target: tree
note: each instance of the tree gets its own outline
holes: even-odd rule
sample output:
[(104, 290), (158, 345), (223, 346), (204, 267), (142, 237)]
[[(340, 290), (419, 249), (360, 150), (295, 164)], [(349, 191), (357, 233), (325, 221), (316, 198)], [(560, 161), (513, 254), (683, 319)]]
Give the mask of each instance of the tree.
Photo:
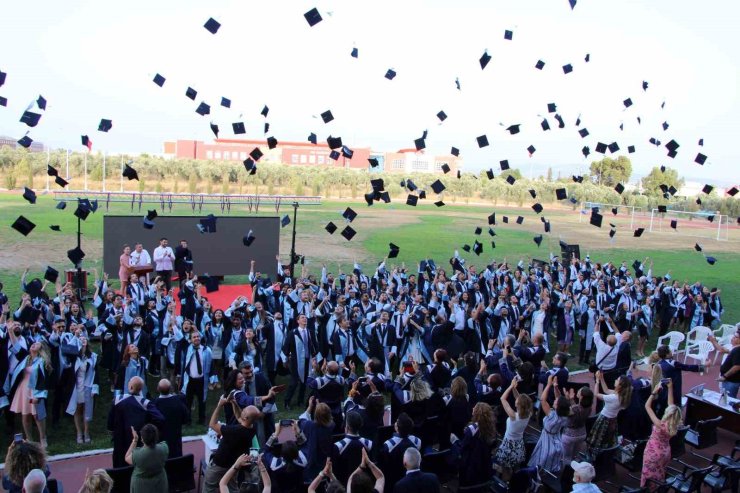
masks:
[(590, 171), (591, 176), (595, 179), (598, 184), (612, 187), (619, 183), (627, 183), (632, 173), (632, 168), (631, 161), (626, 156), (619, 156), (616, 160), (606, 157), (600, 161), (591, 162)]
[(653, 167), (650, 173), (642, 179), (642, 186), (646, 195), (651, 196), (661, 196), (663, 193), (660, 187), (661, 183), (670, 188), (672, 186), (679, 190), (684, 185), (684, 179), (679, 176), (677, 170), (670, 168), (665, 168), (665, 173), (658, 167)]

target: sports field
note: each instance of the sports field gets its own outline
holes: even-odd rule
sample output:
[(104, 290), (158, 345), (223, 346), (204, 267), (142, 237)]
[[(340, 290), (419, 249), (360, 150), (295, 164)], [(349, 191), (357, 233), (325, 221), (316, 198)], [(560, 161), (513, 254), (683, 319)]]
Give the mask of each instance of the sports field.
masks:
[[(319, 274), (322, 262), (334, 273), (339, 264), (346, 273), (356, 259), (367, 273), (372, 273), (377, 262), (388, 253), (388, 243), (392, 242), (401, 248), (395, 265), (405, 262), (408, 268), (427, 256), (445, 262), (457, 248), (469, 264), (483, 267), (492, 260), (515, 262), (532, 258), (547, 259), (549, 252), (559, 252), (558, 240), (580, 244), (582, 255), (589, 253), (595, 261), (631, 262), (636, 259), (653, 258), (656, 276), (669, 272), (676, 279), (689, 282), (700, 280), (705, 286), (722, 288), (725, 307), (724, 321), (731, 324), (740, 321), (740, 303), (734, 291), (740, 278), (740, 227), (730, 224), (727, 242), (712, 240), (712, 229), (700, 223), (680, 224), (677, 233), (664, 226), (663, 232), (645, 232), (641, 238), (634, 238), (627, 215), (605, 215), (604, 229), (589, 226), (587, 218), (579, 222), (579, 212), (569, 209), (547, 209), (542, 213), (552, 224), (552, 233), (545, 234), (539, 217), (531, 209), (489, 205), (448, 205), (439, 209), (431, 204), (411, 207), (396, 199), (390, 204), (377, 203), (370, 208), (363, 202), (326, 202), (319, 206), (301, 207), (298, 211), (296, 252), (305, 256), (309, 271)], [(33, 276), (41, 276), (46, 266), (50, 265), (61, 271), (71, 267), (65, 252), (76, 245), (76, 219), (73, 215), (74, 204), (69, 204), (65, 211), (56, 210), (52, 198), (40, 194), (36, 204), (32, 206), (15, 193), (0, 195), (0, 215), (3, 219), (0, 230), (0, 279), (13, 306), (17, 302), (20, 292), (19, 280), (24, 268), (29, 267)], [(110, 442), (104, 428), (110, 399), (109, 384), (101, 371), (101, 397), (96, 404), (95, 418), (91, 430), (93, 444), (85, 446), (75, 445), (72, 419), (63, 419), (60, 426), (49, 430), (49, 449), (52, 454), (77, 450), (110, 447)], [(147, 206), (131, 208), (130, 204), (111, 204), (107, 211), (102, 203), (100, 209), (83, 223), (82, 249), (88, 254), (83, 265), (88, 270), (102, 266), (102, 219), (104, 214), (145, 216)], [(350, 243), (338, 234), (330, 235), (323, 228), (330, 221), (343, 228), (342, 212), (348, 205), (360, 213), (351, 226), (359, 232)], [(21, 213), (38, 225), (25, 239), (9, 225)], [(290, 225), (281, 231), (281, 256), (286, 262), (290, 251), (291, 229)], [(464, 244), (472, 245), (477, 238), (485, 247), (480, 257), (462, 250)], [(718, 260), (712, 267), (693, 247), (697, 240), (707, 253)], [(220, 207), (212, 206), (195, 212), (194, 216), (223, 215)], [(292, 212), (292, 208), (284, 207), (277, 214), (273, 208), (261, 207), (259, 215), (281, 215)], [(496, 211), (495, 238), (489, 235), (487, 217)], [(636, 218), (634, 227), (648, 227), (649, 217)], [(171, 211), (180, 215), (191, 213), (190, 206), (185, 205)], [(617, 225), (617, 234), (610, 242), (608, 221)], [(244, 277), (226, 277), (225, 283), (240, 283), (245, 281)], [(184, 431), (188, 434), (199, 434), (204, 430), (192, 425)], [(248, 210), (231, 207), (230, 215), (246, 215)], [(182, 238), (197, 234), (195, 217), (192, 231), (183, 231)], [(543, 233), (543, 244), (538, 248), (532, 238)], [(216, 393), (210, 392), (209, 409), (215, 405)], [(60, 225), (61, 232), (50, 231), (49, 225)], [(483, 229), (480, 237), (473, 234), (477, 225)], [(515, 223), (518, 215), (525, 217), (522, 226)], [(7, 437), (0, 436), (0, 447), (4, 447)], [(505, 215), (510, 217), (509, 225), (502, 222)], [(198, 256), (206, 253), (194, 251), (196, 265)], [(248, 251), (245, 247), (245, 262), (249, 262)], [(169, 214), (156, 206), (160, 215)], [(146, 245), (151, 253), (154, 245)]]

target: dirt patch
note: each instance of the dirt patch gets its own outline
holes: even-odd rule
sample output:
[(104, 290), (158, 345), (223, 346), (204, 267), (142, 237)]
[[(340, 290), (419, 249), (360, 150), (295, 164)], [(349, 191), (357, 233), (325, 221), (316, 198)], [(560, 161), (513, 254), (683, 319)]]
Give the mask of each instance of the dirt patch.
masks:
[[(20, 241), (8, 241), (7, 236), (0, 250), (0, 271), (10, 271), (23, 270), (27, 267), (32, 271), (43, 271), (49, 265), (58, 266), (62, 265), (72, 267), (66, 256), (66, 251), (76, 245), (62, 245), (49, 238), (39, 238), (35, 239), (27, 238)], [(102, 241), (94, 239), (84, 239), (81, 247), (89, 259), (99, 259), (102, 255)], [(85, 260), (89, 269), (89, 261)]]

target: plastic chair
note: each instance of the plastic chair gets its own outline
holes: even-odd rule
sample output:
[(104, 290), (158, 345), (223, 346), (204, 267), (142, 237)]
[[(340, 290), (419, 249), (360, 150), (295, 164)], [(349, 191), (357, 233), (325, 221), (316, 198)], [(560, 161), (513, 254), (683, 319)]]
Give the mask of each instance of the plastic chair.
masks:
[(663, 345), (667, 345), (675, 355), (679, 350), (679, 345), (685, 340), (685, 336), (683, 333), (676, 331), (671, 331), (663, 336), (658, 338), (656, 347)]
[(670, 486), (671, 489), (677, 493), (701, 493), (701, 487), (706, 477), (712, 470), (714, 466), (710, 466), (703, 468), (695, 469), (687, 465), (685, 465), (682, 473), (666, 478), (665, 484)]
[(629, 457), (625, 457), (621, 454), (616, 454), (615, 458), (616, 462), (631, 472), (634, 472), (641, 469), (643, 465), (643, 461), (644, 451), (648, 440), (637, 440), (639, 441), (633, 442), (635, 445), (633, 453)]
[[(725, 346), (727, 349), (731, 349), (731, 345), (730, 345), (733, 334), (737, 331), (737, 327), (735, 325), (727, 324), (723, 324), (718, 329), (714, 331), (714, 335), (717, 340), (717, 343), (721, 346)], [(720, 354), (723, 354), (718, 351), (715, 354), (712, 365), (715, 365)]]
[(685, 353), (684, 362), (689, 358), (694, 359), (699, 361), (699, 364), (703, 364), (709, 359), (709, 354), (714, 348), (713, 344), (708, 341), (701, 341), (691, 345), (686, 349)]
[(125, 467), (106, 469), (106, 471), (113, 481), (114, 484), (111, 493), (130, 493), (130, 487), (131, 479), (134, 468), (134, 466), (125, 466)]
[(690, 350), (697, 345), (702, 342), (708, 342), (708, 337), (712, 334), (712, 330), (705, 326), (696, 326), (686, 334), (685, 345), (684, 353), (685, 351), (684, 364), (686, 361), (687, 355)]
[(685, 445), (685, 439), (686, 435), (691, 428), (687, 425), (679, 426), (675, 435), (671, 437), (669, 442), (671, 449), (671, 459), (677, 459), (685, 454), (686, 450)]
[(193, 491), (196, 487), (196, 483), (194, 478), (195, 468), (193, 454), (188, 454), (183, 456), (169, 459), (165, 463), (165, 469), (168, 479), (169, 491), (172, 493), (179, 493)]
[(709, 420), (701, 420), (696, 423), (694, 429), (688, 430), (684, 441), (696, 449), (702, 449), (710, 447), (717, 444), (717, 428), (719, 423), (722, 419), (722, 415)]

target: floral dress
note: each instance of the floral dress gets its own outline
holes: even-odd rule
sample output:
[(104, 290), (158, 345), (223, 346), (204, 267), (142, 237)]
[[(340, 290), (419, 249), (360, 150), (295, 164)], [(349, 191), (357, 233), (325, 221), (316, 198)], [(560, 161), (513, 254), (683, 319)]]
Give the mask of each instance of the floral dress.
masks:
[(665, 480), (665, 471), (667, 466), (671, 459), (670, 437), (666, 423), (662, 422), (657, 426), (653, 426), (653, 430), (644, 450), (643, 463), (641, 479), (641, 486), (644, 487), (649, 479), (660, 481)]

